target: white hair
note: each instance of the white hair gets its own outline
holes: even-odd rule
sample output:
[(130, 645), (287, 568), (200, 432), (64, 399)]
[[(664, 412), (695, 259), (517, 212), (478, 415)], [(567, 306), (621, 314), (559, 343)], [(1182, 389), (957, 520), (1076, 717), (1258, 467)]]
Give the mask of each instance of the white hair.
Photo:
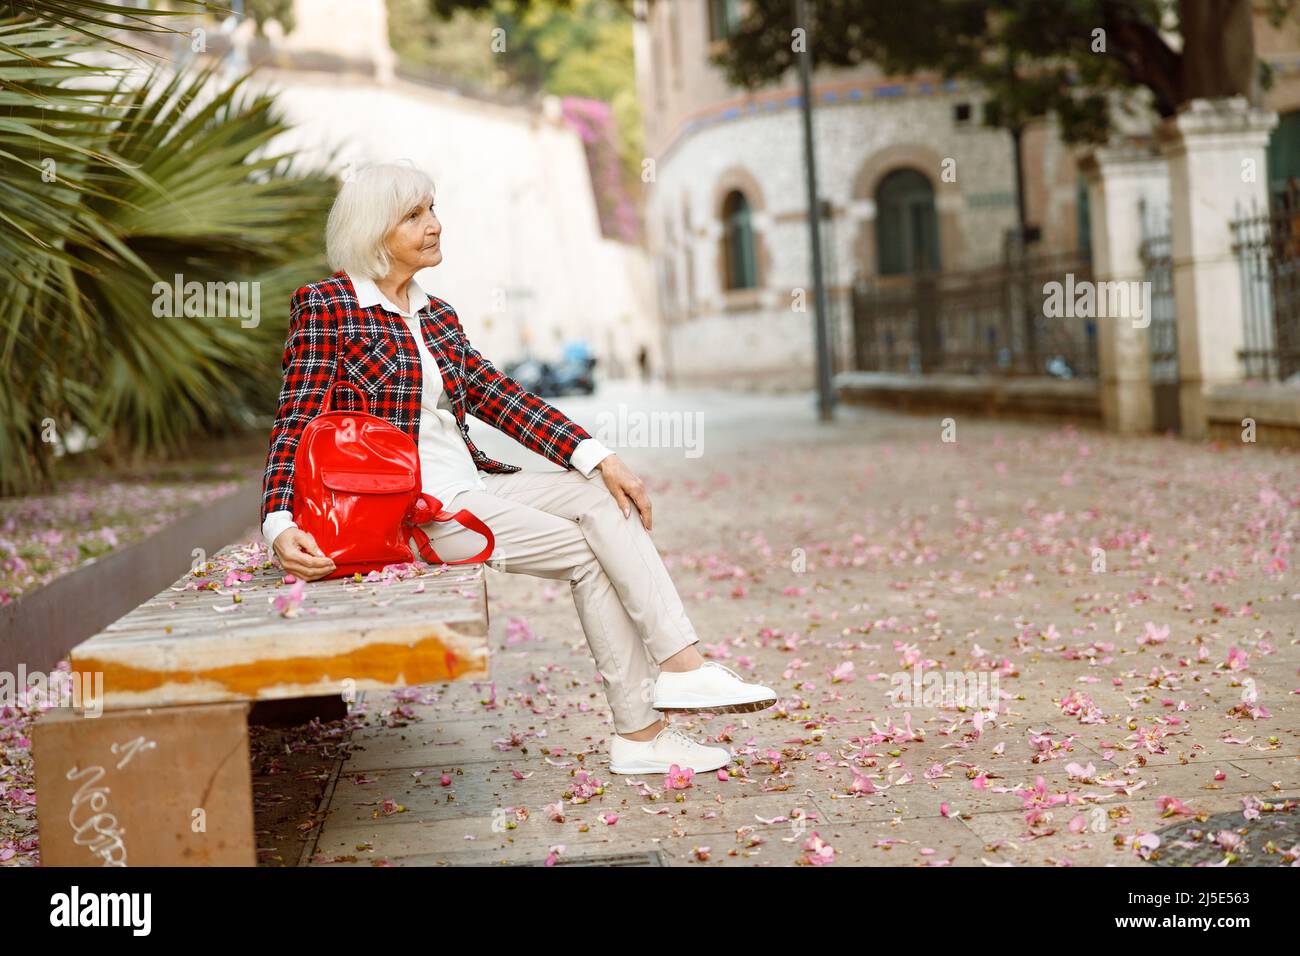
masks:
[(326, 228), (326, 252), (331, 269), (374, 279), (382, 278), (390, 271), (391, 259), (384, 240), (392, 228), (425, 197), (434, 195), (434, 183), (430, 176), (407, 161), (392, 163), (375, 163), (364, 166), (346, 178), (331, 208)]

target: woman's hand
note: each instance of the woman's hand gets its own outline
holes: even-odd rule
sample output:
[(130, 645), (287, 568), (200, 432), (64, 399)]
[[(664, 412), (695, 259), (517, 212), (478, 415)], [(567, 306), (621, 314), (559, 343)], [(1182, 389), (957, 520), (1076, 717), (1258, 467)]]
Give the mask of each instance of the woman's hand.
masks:
[(597, 465), (608, 488), (626, 517), (630, 516), (629, 499), (637, 508), (641, 522), (647, 531), (651, 530), (651, 503), (642, 481), (614, 454), (610, 454)]
[(320, 550), (311, 534), (296, 528), (288, 528), (275, 537), (273, 549), (285, 571), (305, 581), (315, 580), (335, 570), (335, 563)]

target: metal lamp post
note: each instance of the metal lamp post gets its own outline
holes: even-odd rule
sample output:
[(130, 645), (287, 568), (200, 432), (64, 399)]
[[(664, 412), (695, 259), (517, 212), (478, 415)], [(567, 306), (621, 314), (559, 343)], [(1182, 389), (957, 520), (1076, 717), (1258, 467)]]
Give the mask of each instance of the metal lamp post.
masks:
[[(820, 232), (820, 220), (821, 206), (818, 198), (812, 114), (811, 65), (811, 43), (798, 57), (807, 187), (807, 203), (814, 287), (814, 319), (818, 393), (818, 411), (820, 421), (829, 421), (833, 419), (834, 398), (831, 382), (831, 357), (828, 307), (823, 277)], [(805, 0), (794, 0), (796, 24), (808, 31)]]

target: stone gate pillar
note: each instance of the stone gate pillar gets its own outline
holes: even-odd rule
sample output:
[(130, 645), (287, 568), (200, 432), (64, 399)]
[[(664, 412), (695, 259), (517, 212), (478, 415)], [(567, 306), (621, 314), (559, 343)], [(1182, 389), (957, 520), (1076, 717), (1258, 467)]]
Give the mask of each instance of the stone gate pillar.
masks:
[(1232, 249), (1231, 221), (1268, 206), (1266, 145), (1278, 118), (1275, 113), (1250, 107), (1244, 98), (1192, 101), (1157, 127), (1158, 140), (1169, 164), (1171, 237), (1180, 378), (1179, 399), (1183, 434), (1196, 439), (1208, 436), (1207, 391), (1215, 386), (1242, 380), (1245, 371), (1239, 354), (1244, 342), (1244, 316), (1239, 266)]
[[(1142, 232), (1141, 207), (1162, 208), (1168, 204), (1168, 168), (1164, 157), (1150, 144), (1134, 143), (1097, 148), (1083, 157), (1080, 164), (1088, 185), (1093, 272), (1094, 282), (1145, 282), (1145, 269), (1141, 254)], [(1098, 350), (1100, 401), (1103, 420), (1108, 429), (1125, 433), (1151, 432), (1155, 423), (1148, 328), (1152, 316), (1142, 314), (1143, 296), (1124, 297), (1129, 315), (1101, 317), (1098, 322)]]

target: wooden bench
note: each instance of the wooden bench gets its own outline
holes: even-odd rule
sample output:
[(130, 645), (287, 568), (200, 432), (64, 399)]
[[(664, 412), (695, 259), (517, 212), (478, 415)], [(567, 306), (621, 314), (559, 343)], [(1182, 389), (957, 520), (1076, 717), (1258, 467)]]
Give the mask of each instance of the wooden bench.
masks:
[[(95, 705), (50, 708), (32, 728), (42, 865), (256, 865), (247, 714), (254, 702), (331, 696), (349, 698), (357, 692), (488, 676), (486, 584), (482, 565), (442, 568), (386, 584), (343, 579), (308, 583), (296, 613), (282, 603), (291, 593), (279, 568), (246, 564), (266, 555), (253, 545), (225, 547), (207, 567), (222, 568), (205, 578), (190, 574), (72, 650), (69, 661), (77, 675), (102, 675), (102, 714)], [(253, 574), (252, 579), (224, 588), (223, 577), (231, 565)], [(242, 600), (234, 610), (231, 592), (237, 586)], [(214, 580), (220, 590), (193, 586)]]

